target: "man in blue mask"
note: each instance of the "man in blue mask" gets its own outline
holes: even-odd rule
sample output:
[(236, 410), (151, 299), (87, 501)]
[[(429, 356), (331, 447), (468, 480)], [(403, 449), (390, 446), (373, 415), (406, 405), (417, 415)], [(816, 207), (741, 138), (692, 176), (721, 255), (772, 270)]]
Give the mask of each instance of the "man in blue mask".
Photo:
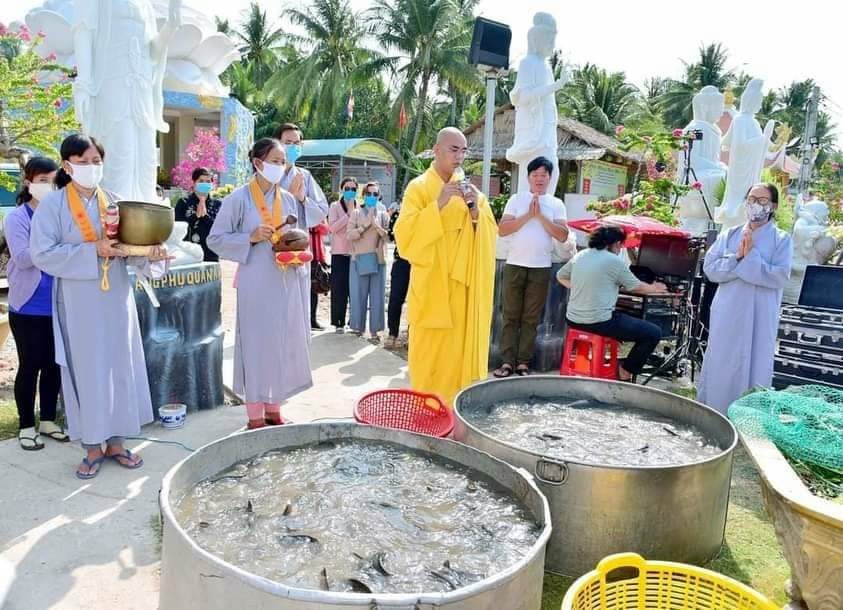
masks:
[[(298, 204), (298, 228), (309, 232), (311, 239), (311, 250), (314, 251), (314, 239), (321, 239), (321, 233), (317, 228), (325, 221), (329, 208), (327, 200), (321, 188), (307, 169), (295, 166), (302, 154), (302, 131), (297, 125), (290, 123), (285, 123), (278, 128), (273, 136), (285, 146), (287, 165), (281, 179), (280, 186), (292, 194)], [(313, 330), (323, 330), (316, 317), (318, 294), (311, 289), (311, 326)]]

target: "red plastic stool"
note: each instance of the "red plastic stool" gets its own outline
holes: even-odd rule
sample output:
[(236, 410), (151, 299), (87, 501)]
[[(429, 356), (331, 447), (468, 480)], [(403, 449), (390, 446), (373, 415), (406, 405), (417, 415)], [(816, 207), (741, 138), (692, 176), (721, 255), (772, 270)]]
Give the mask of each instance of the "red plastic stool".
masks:
[(618, 342), (614, 339), (572, 328), (568, 328), (560, 370), (560, 374), (566, 376), (579, 376), (614, 380), (617, 379), (618, 353)]

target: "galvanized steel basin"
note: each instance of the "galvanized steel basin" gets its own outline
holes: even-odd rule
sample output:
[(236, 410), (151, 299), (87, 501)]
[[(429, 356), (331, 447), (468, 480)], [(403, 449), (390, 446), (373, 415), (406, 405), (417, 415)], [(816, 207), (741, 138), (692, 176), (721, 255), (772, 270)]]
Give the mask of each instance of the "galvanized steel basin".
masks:
[[(159, 610), (184, 610), (192, 607), (207, 610), (229, 610), (235, 608), (254, 610), (331, 610), (339, 608), (360, 608), (390, 610), (422, 610), (445, 608), (452, 610), (540, 610), (546, 544), (550, 536), (550, 516), (548, 504), (530, 476), (487, 454), (456, 442), (399, 431), (355, 424), (331, 423), (276, 426), (232, 435), (205, 446), (175, 466), (164, 478), (160, 495), (163, 530), (160, 603)], [(256, 575), (239, 568), (200, 548), (186, 533), (177, 521), (173, 509), (175, 502), (198, 482), (231, 466), (268, 450), (289, 449), (330, 440), (352, 440), (356, 439), (388, 442), (433, 455), (471, 469), (481, 477), (493, 480), (520, 500), (542, 528), (538, 539), (521, 560), (505, 570), (474, 584), (447, 593), (395, 594), (362, 594), (330, 592), (291, 587)]]
[[(605, 555), (630, 551), (651, 559), (699, 564), (713, 558), (723, 542), (729, 495), (733, 453), (738, 437), (732, 424), (717, 412), (697, 402), (647, 387), (602, 380), (547, 375), (514, 378), (481, 382), (460, 392), (454, 401), (457, 416), (454, 438), (531, 472), (550, 503), (553, 532), (547, 550), (546, 570), (571, 576), (579, 576), (592, 569)], [(698, 429), (721, 448), (721, 454), (706, 460), (674, 466), (622, 467), (562, 460), (542, 455), (493, 438), (467, 420), (466, 415), (500, 401), (563, 398), (592, 399), (611, 404), (645, 409)]]

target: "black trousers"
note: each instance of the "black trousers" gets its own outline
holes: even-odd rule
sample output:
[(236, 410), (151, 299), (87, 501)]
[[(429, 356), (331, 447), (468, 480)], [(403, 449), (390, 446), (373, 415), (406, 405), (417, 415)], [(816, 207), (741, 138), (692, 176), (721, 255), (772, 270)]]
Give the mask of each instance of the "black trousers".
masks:
[(317, 322), (317, 317), (316, 317), (318, 306), (318, 300), (319, 294), (311, 289), (310, 307), (311, 323), (312, 326), (315, 326)]
[(60, 369), (55, 359), (52, 317), (27, 315), (10, 312), (9, 317), (10, 326), (16, 345), (19, 363), (14, 385), (14, 394), (19, 416), (21, 429), (35, 427), (35, 408), (36, 388), (40, 393), (40, 420), (45, 421), (55, 421), (60, 385)]
[(345, 326), (348, 309), (349, 299), (349, 286), (350, 256), (342, 254), (332, 254), (331, 259), (331, 325), (341, 329)]
[(409, 286), (411, 266), (407, 260), (402, 258), (396, 253), (395, 259), (392, 266), (390, 276), (390, 291), (387, 311), (389, 335), (392, 337), (399, 337), (402, 308), (407, 296)]
[(619, 341), (635, 341), (633, 347), (623, 364), (625, 370), (634, 375), (640, 373), (648, 358), (656, 348), (662, 336), (661, 329), (653, 323), (618, 312), (614, 312), (610, 320), (593, 324), (580, 324), (568, 320), (569, 326), (591, 333), (613, 338)]

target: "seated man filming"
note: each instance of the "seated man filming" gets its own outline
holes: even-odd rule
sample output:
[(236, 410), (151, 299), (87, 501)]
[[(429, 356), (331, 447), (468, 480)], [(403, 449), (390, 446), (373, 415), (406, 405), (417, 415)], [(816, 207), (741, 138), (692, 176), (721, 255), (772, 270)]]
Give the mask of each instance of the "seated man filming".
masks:
[(620, 287), (627, 292), (644, 295), (667, 293), (665, 284), (657, 282), (650, 284), (641, 282), (630, 270), (628, 265), (618, 256), (626, 236), (623, 230), (617, 227), (605, 226), (597, 229), (589, 236), (589, 248), (580, 252), (558, 271), (557, 280), (570, 291), (566, 317), (569, 325), (574, 328), (621, 341), (635, 341), (634, 346), (627, 357), (618, 368), (618, 378), (622, 381), (629, 381), (640, 372), (649, 356), (657, 346), (662, 336), (660, 328), (652, 323), (614, 311)]

